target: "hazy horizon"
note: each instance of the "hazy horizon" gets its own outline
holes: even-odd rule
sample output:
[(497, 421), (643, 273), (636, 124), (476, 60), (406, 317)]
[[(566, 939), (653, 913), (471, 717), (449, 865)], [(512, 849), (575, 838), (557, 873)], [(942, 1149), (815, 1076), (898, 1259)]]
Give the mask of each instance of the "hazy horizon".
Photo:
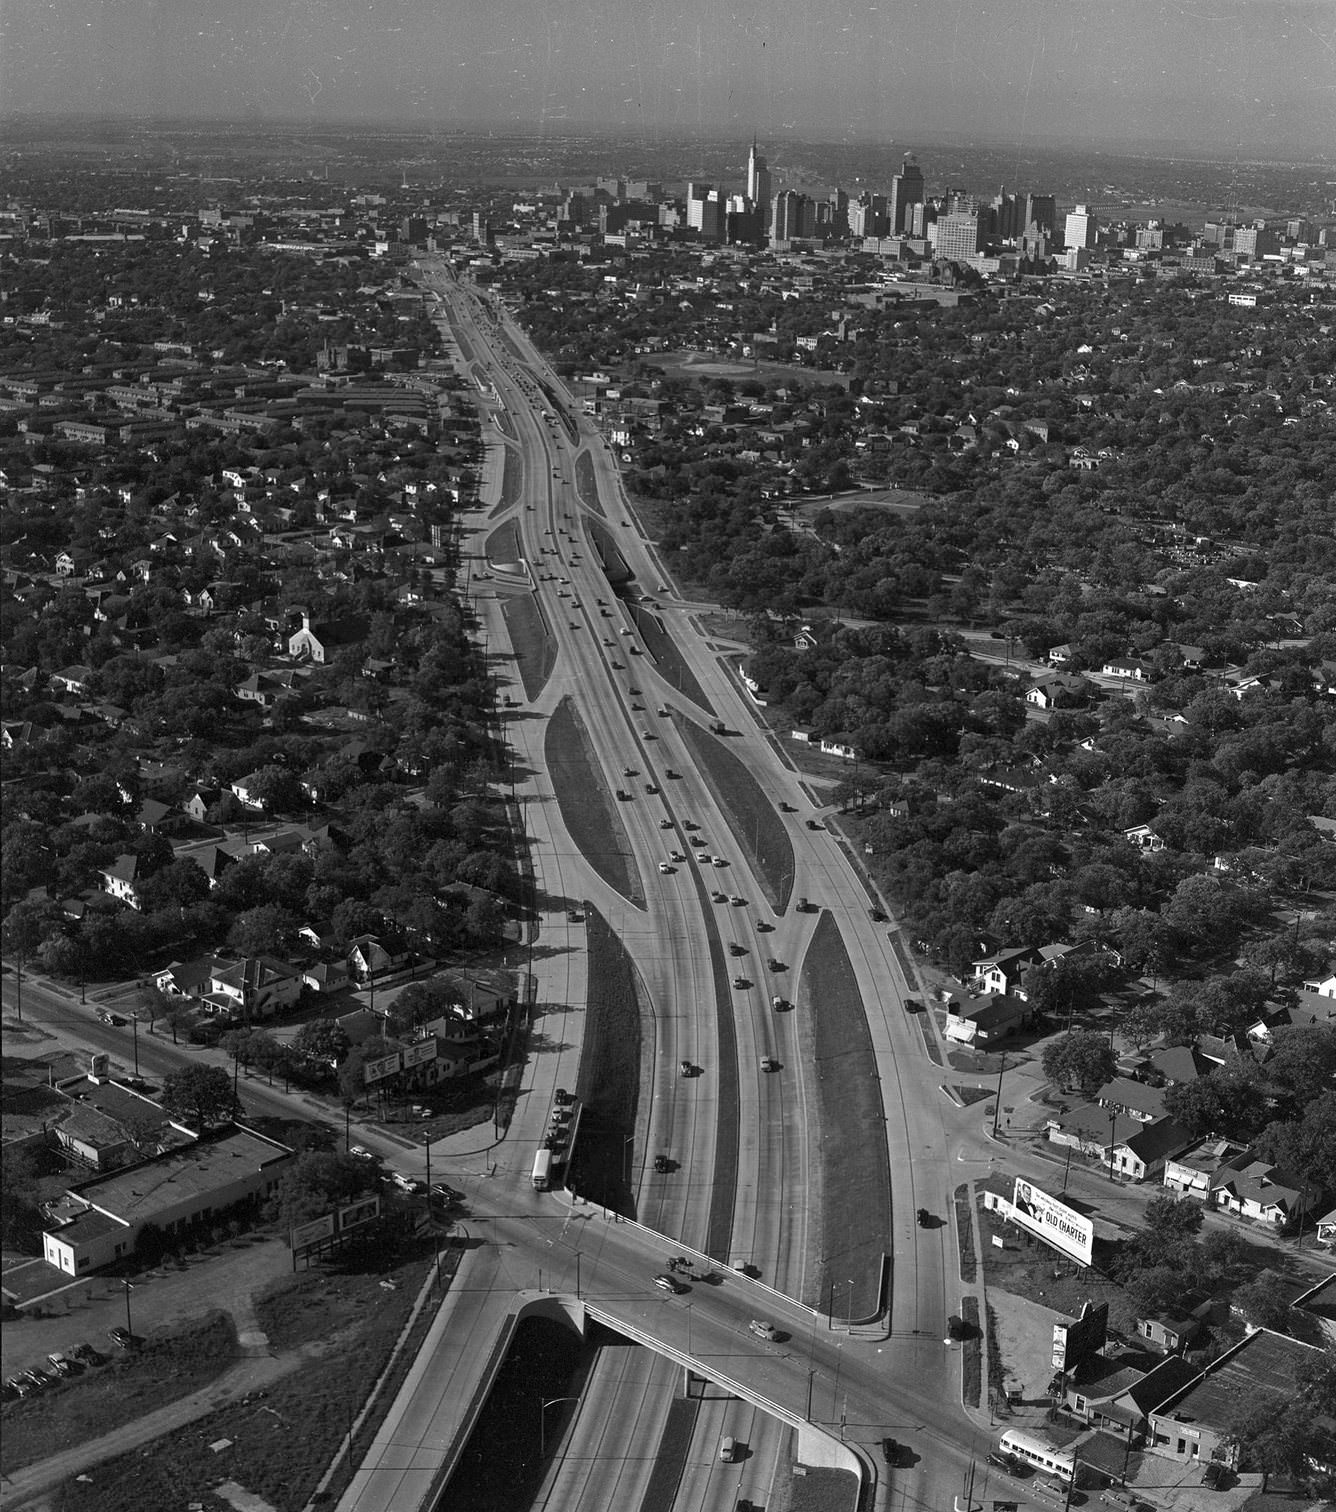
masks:
[(1022, 147), (1060, 142), (1109, 148), (1185, 148), (1217, 156), (1331, 155), (1336, 141), (1336, 4), (1328, 0), (1007, 0), (967, 6), (964, 0), (773, 0), (765, 9), (721, 11), (702, 0), (549, 0), (541, 8), (524, 0), (458, 0), (455, 9), (428, 9), (418, 0), (294, 0), (268, 8), (237, 0), (7, 0), (0, 11), (0, 121), (47, 115), (308, 126), (395, 123), (406, 129), (494, 129), (535, 134), (597, 128), (632, 133), (722, 134), (851, 142), (957, 136)]

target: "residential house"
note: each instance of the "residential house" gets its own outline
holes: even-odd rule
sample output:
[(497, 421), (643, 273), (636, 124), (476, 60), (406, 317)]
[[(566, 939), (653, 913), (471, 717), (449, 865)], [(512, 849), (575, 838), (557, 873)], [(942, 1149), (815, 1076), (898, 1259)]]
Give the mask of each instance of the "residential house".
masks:
[(1192, 1342), (1204, 1333), (1213, 1303), (1208, 1299), (1197, 1299), (1194, 1293), (1187, 1293), (1182, 1300), (1183, 1305), (1172, 1313), (1138, 1318), (1135, 1325), (1137, 1335), (1165, 1354), (1182, 1354)]
[(184, 811), (197, 822), (203, 823), (209, 810), (215, 807), (221, 799), (223, 790), (217, 787), (196, 787), (184, 805)]
[(1146, 1077), (1150, 1080), (1157, 1080), (1164, 1085), (1182, 1085), (1197, 1080), (1211, 1069), (1210, 1063), (1205, 1061), (1192, 1046), (1168, 1046), (1149, 1052), (1146, 1056)]
[(50, 683), (56, 688), (78, 696), (87, 695), (89, 682), (93, 675), (92, 670), (86, 666), (77, 664), (68, 666), (51, 674)]
[(1145, 852), (1157, 852), (1165, 848), (1165, 841), (1153, 829), (1149, 824), (1140, 824), (1123, 830), (1125, 841)]
[(364, 983), (401, 969), (410, 963), (411, 954), (402, 940), (391, 936), (364, 935), (350, 944), (347, 960), (350, 973), (355, 980)]
[(140, 804), (136, 818), (139, 825), (145, 832), (169, 835), (179, 830), (184, 822), (184, 815), (180, 809), (152, 798), (145, 798)]
[(1053, 647), (1048, 650), (1045, 658), (1052, 667), (1061, 668), (1075, 655), (1075, 647), (1070, 643), (1064, 643)]
[(1136, 658), (1126, 657), (1115, 657), (1106, 662), (1101, 668), (1102, 674), (1140, 682), (1150, 681), (1151, 669), (1144, 663)]
[(947, 1038), (956, 1042), (984, 1047), (997, 1043), (1028, 1022), (1029, 1012), (1026, 1004), (1014, 996), (1003, 994), (991, 994), (962, 1002), (953, 999), (948, 1008), (948, 1015), (944, 1031)]
[(820, 646), (829, 644), (844, 627), (840, 621), (832, 619), (802, 625), (794, 636), (794, 648), (800, 651), (815, 649)]
[(242, 777), (234, 779), (230, 785), (230, 790), (243, 805), (252, 808), (262, 810), (264, 805), (257, 793), (258, 783), (258, 774), (253, 772)]
[(323, 995), (344, 990), (350, 983), (350, 973), (346, 961), (318, 961), (301, 968), (301, 982), (313, 991)]
[(971, 963), (973, 973), (970, 984), (975, 990), (1001, 995), (1010, 995), (1024, 1001), (1025, 997), (1021, 985), (1025, 971), (1040, 961), (1039, 948), (1027, 946), (1007, 948), (978, 959)]
[(1322, 997), (1336, 998), (1336, 971), (1328, 969), (1311, 979), (1305, 980), (1302, 985), (1304, 991), (1312, 993)]
[(1132, 1079), (1116, 1077), (1097, 1092), (1094, 1099), (1100, 1106), (1118, 1111), (1144, 1123), (1150, 1123), (1165, 1116), (1164, 1095), (1161, 1089)]
[(1259, 1160), (1253, 1160), (1239, 1168), (1222, 1171), (1211, 1192), (1211, 1205), (1217, 1209), (1280, 1229), (1299, 1217), (1313, 1212), (1319, 1204), (1321, 1190), (1314, 1183), (1301, 1181), (1284, 1174), (1277, 1168)]
[(208, 1013), (248, 1022), (271, 1017), (298, 1002), (303, 982), (302, 976), (283, 961), (268, 955), (247, 957), (233, 963), (213, 962), (207, 989), (201, 1004)]
[(203, 870), (212, 890), (217, 887), (225, 870), (236, 863), (238, 856), (236, 851), (229, 846), (213, 844), (184, 853)]
[(1139, 1182), (1156, 1177), (1163, 1170), (1167, 1157), (1191, 1144), (1191, 1136), (1171, 1119), (1163, 1118), (1151, 1123), (1090, 1103), (1083, 1103), (1065, 1112), (1050, 1116), (1046, 1124), (1046, 1135), (1050, 1143), (1071, 1148), (1128, 1178)]
[(1318, 1242), (1331, 1246), (1336, 1246), (1336, 1207), (1316, 1220), (1316, 1234)]
[(1074, 674), (1055, 673), (1038, 678), (1026, 692), (1026, 702), (1032, 706), (1044, 710), (1082, 707), (1089, 701), (1091, 686), (1084, 678)]
[(142, 907), (136, 884), (140, 859), (134, 853), (121, 853), (110, 866), (100, 869), (99, 875), (103, 878), (102, 890), (119, 901), (137, 910)]

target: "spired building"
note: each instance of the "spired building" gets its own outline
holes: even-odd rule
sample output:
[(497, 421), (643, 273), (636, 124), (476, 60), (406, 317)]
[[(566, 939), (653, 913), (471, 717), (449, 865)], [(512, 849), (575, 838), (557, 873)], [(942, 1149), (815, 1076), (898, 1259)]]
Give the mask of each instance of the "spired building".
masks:
[(759, 155), (755, 138), (749, 156), (747, 170), (746, 195), (752, 207), (759, 215), (761, 226), (769, 223), (769, 207), (771, 199), (771, 178), (765, 158)]

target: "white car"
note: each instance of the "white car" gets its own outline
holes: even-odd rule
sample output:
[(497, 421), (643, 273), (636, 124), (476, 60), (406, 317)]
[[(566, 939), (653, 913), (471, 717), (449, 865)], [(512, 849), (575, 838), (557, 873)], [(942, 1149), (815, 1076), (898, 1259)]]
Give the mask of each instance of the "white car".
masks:
[(661, 874), (667, 875), (673, 873), (673, 868), (666, 862), (660, 862), (658, 865), (658, 869)]
[(375, 1158), (371, 1151), (359, 1145), (351, 1145), (348, 1151), (349, 1156), (353, 1158), (364, 1159), (371, 1159)]

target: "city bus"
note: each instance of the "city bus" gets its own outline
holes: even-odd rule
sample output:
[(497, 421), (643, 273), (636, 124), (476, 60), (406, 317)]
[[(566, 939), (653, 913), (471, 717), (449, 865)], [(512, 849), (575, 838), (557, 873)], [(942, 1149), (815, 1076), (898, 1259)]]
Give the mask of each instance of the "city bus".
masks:
[(532, 1173), (532, 1186), (537, 1191), (544, 1191), (548, 1189), (550, 1184), (552, 1157), (552, 1151), (545, 1149), (540, 1149), (535, 1156)]
[(1019, 1430), (1007, 1430), (998, 1442), (1000, 1451), (1066, 1484), (1076, 1484), (1076, 1464), (1074, 1455), (1054, 1447), (1038, 1436)]

